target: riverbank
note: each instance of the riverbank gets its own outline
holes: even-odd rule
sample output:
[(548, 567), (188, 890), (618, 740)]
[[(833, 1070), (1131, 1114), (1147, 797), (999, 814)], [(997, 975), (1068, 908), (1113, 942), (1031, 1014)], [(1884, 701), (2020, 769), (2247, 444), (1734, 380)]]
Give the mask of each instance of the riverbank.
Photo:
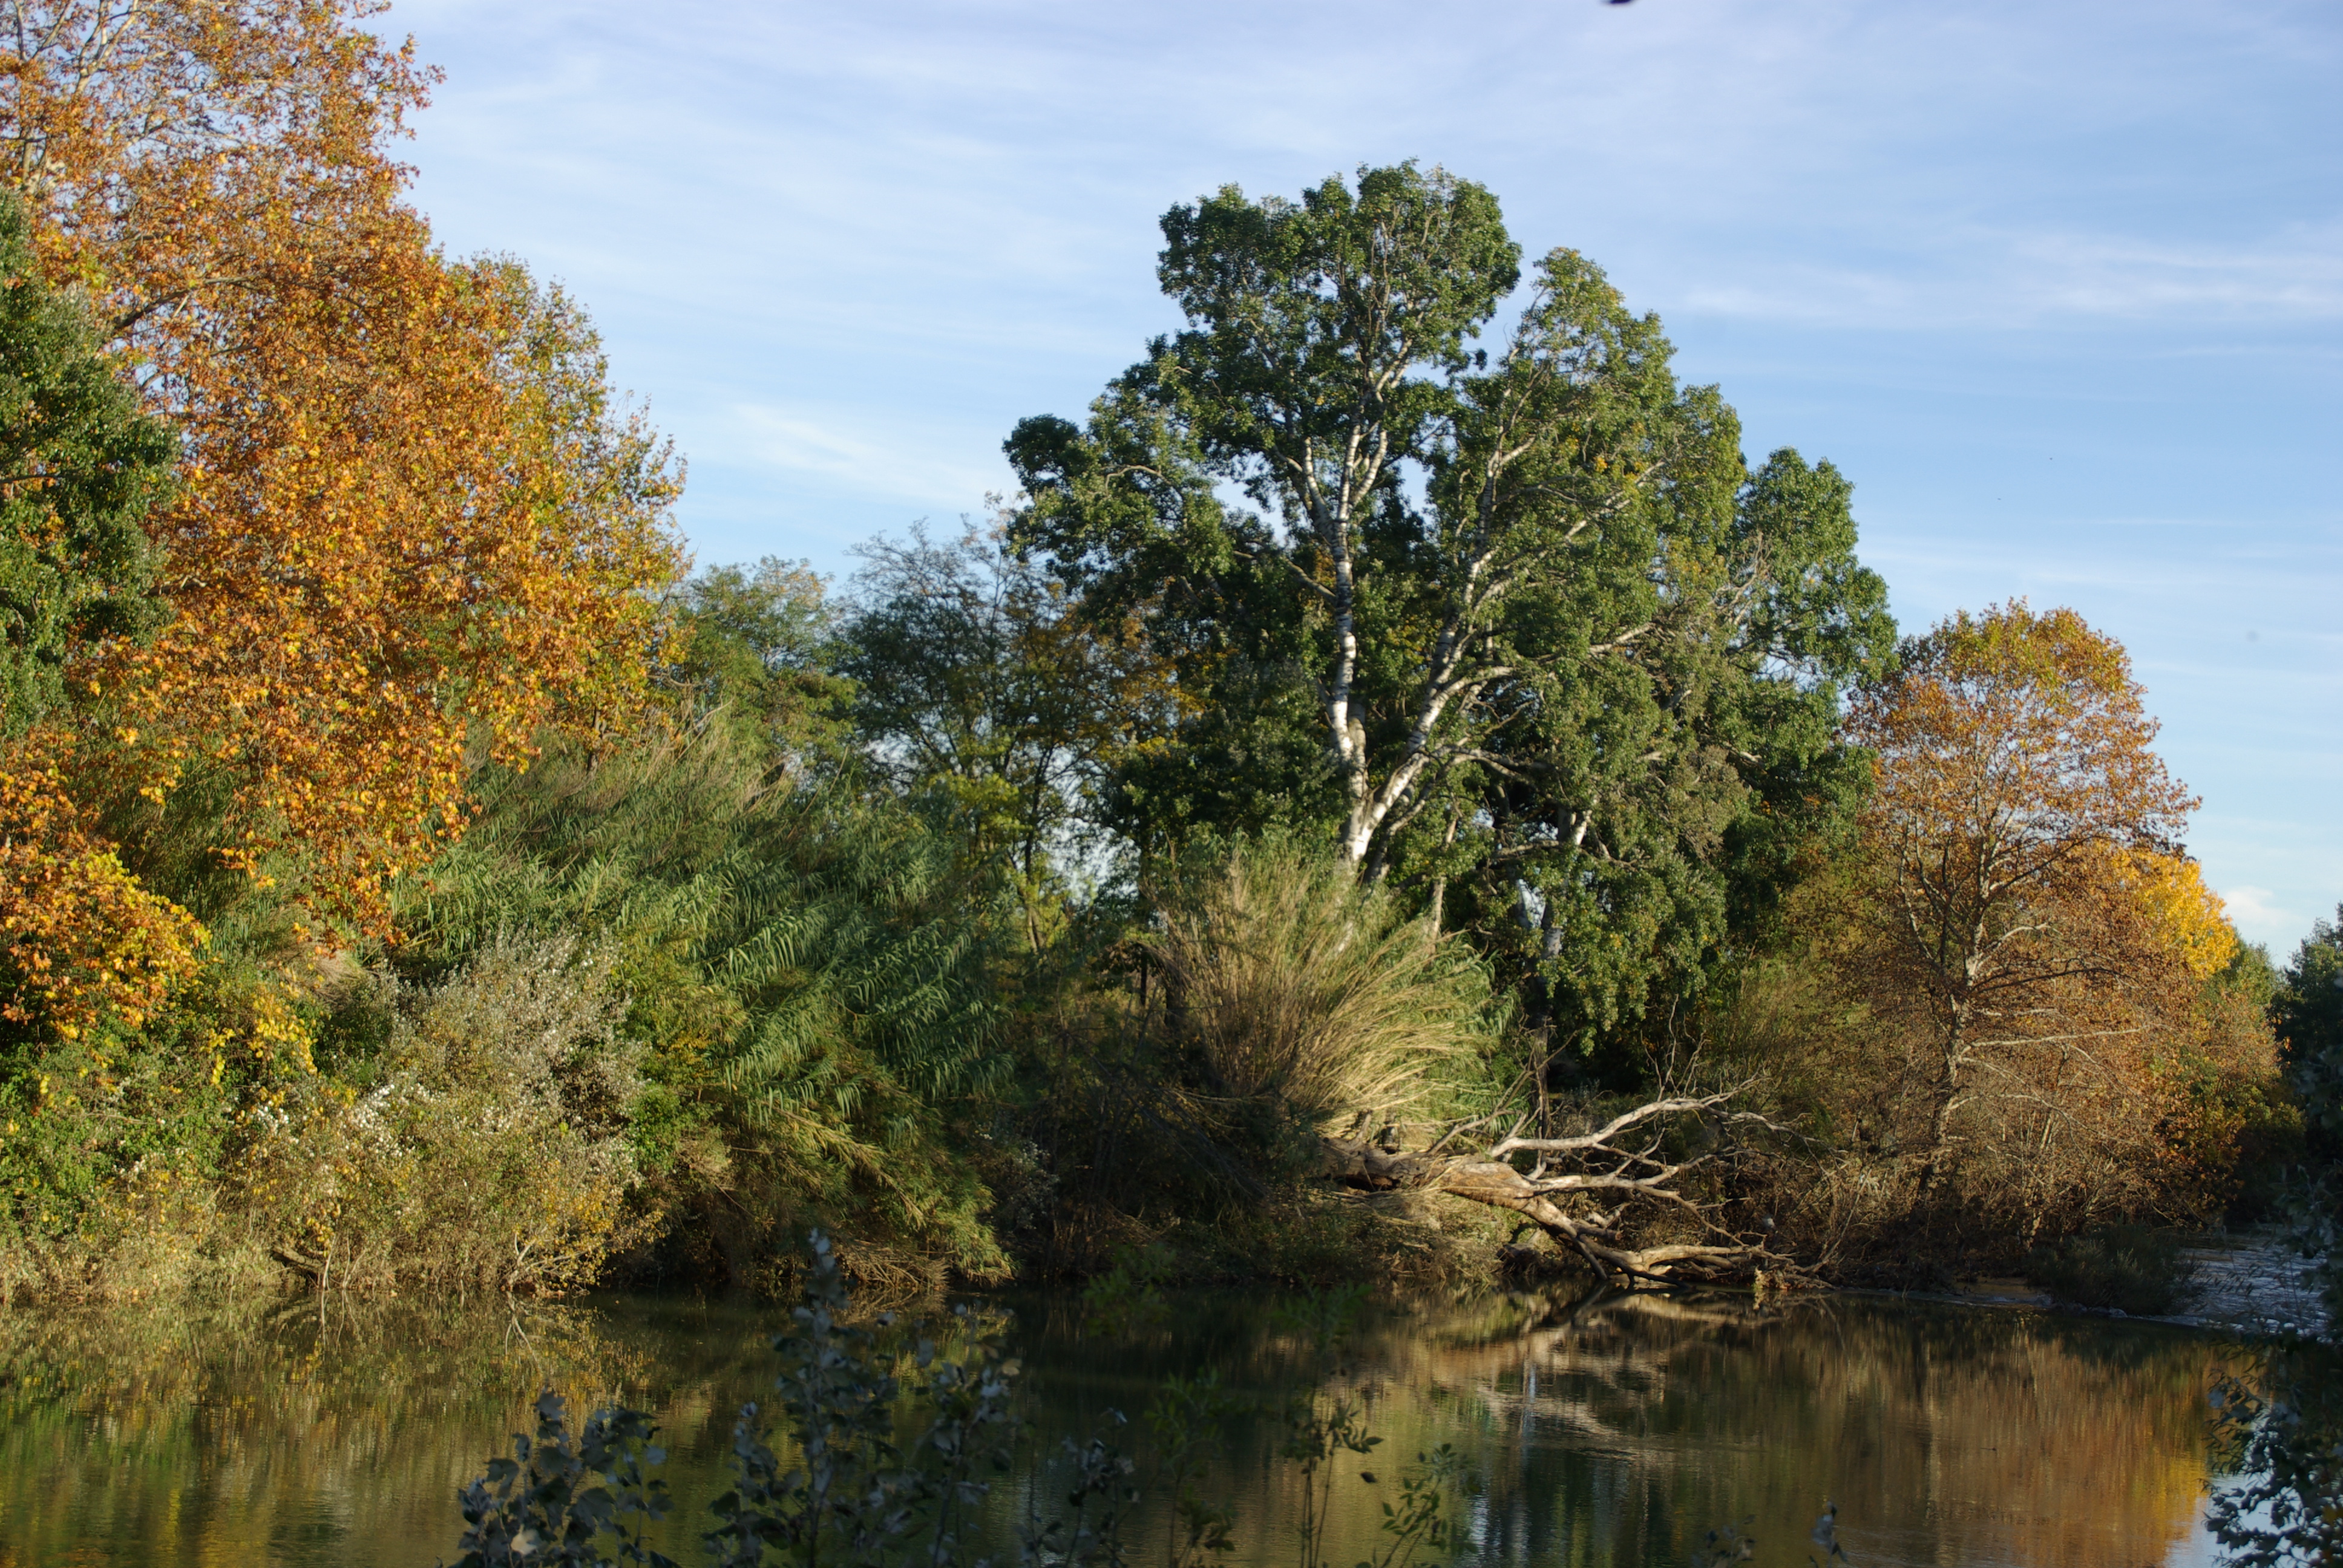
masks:
[(1986, 1308), (2017, 1308), (2086, 1313), (2252, 1336), (2284, 1334), (2317, 1339), (2329, 1332), (2330, 1323), (2312, 1261), (2302, 1257), (2277, 1227), (2261, 1227), (2233, 1231), (2208, 1232), (2184, 1240), (2177, 1249), (2177, 1267), (2185, 1272), (2182, 1311), (2159, 1314), (2128, 1314), (2119, 1309), (2082, 1308), (2065, 1302), (2035, 1282), (2017, 1277), (1985, 1277), (1947, 1292), (1850, 1291), (1845, 1293)]

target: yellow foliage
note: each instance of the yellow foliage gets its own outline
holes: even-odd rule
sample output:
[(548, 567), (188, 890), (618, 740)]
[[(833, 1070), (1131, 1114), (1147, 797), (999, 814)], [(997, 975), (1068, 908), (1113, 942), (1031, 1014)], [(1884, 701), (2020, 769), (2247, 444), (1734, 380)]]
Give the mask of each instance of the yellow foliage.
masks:
[(282, 980), (271, 979), (260, 981), (239, 1000), (241, 1015), (227, 1027), (212, 1030), (207, 1040), (212, 1060), (212, 1082), (219, 1083), (232, 1053), (244, 1055), (254, 1067), (287, 1065), (305, 1075), (315, 1073), (313, 1025), (297, 1009), (295, 995)]
[(409, 173), (387, 152), (431, 75), (367, 32), (367, 0), (221, 6), (193, 0), (116, 8), (65, 0), (0, 45), (0, 180), (25, 199), (45, 271), (85, 288), (150, 405), (182, 434), (176, 496), (147, 520), (166, 559), (157, 586), (176, 612), (150, 647), (116, 642), (76, 650), (74, 685), (119, 702), (107, 778), (84, 786), (160, 802), (194, 771), (228, 779), (235, 789), (218, 851), (247, 872), (286, 851), (308, 872), (289, 890), (317, 912), (379, 931), (387, 879), (427, 859), (467, 817), (463, 780), (480, 752), (517, 759), (548, 723), (590, 729), (638, 704), (659, 615), (655, 593), (682, 564), (668, 510), (680, 481), (661, 442), (610, 404), (589, 327), (510, 263), (450, 264), (404, 196)]
[(0, 964), (9, 972), (0, 1000), (0, 1020), (46, 1028), (63, 1040), (79, 1040), (106, 1022), (135, 1030), (141, 1026), (174, 988), (194, 973), (197, 951), (208, 938), (202, 925), (178, 905), (143, 888), (81, 819), (55, 769), (35, 752), (18, 747), (16, 756), (0, 759)]
[(2204, 884), (2199, 865), (2187, 856), (2133, 851), (2118, 876), (2145, 910), (2152, 928), (2172, 948), (2193, 976), (2204, 980), (2226, 966), (2237, 951), (2238, 940), (2218, 895)]

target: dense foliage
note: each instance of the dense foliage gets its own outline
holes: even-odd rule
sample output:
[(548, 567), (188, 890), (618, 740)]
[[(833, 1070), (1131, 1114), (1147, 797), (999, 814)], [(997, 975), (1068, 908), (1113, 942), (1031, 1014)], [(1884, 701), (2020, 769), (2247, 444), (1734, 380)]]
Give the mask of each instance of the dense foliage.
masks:
[(2282, 975), (2272, 1008), (2308, 1130), (2306, 1158), (2289, 1196), (2297, 1237), (2306, 1254), (2324, 1260), (2324, 1279), (2330, 1321), (2343, 1322), (2343, 909), (2338, 909), (2338, 922), (2318, 921)]
[[(1680, 386), (1657, 318), (1634, 314), (1595, 266), (1565, 249), (1541, 257), (1522, 299), (1520, 254), (1486, 189), (1407, 164), (1325, 182), (1295, 203), (1226, 190), (1166, 214), (1160, 279), (1190, 323), (1111, 385), (1082, 427), (1050, 416), (1023, 421), (1007, 445), (1027, 493), (1012, 537), (1046, 558), (1096, 625), (1138, 624), (1187, 699), (1160, 739), (1115, 770), (1117, 824), (1145, 854), (1177, 855), (1204, 829), (1232, 836), (1280, 823), (1313, 831), (1363, 874), (1439, 890), (1445, 915), (1532, 984), (1538, 1016), (1577, 1047), (1708, 971), (1725, 936), (1740, 879), (1777, 879), (1785, 843), (1845, 808), (1861, 770), (1834, 733), (1838, 687), (1892, 657), (1884, 585), (1856, 561), (1847, 482), (1786, 449), (1749, 469), (1735, 415), (1714, 388)], [(1514, 322), (1494, 350), (1472, 347), (1503, 307)]]
[[(2186, 792), (2164, 776), (2122, 649), (2067, 611), (1961, 616), (1899, 647), (1840, 471), (1785, 448), (1753, 465), (1718, 389), (1681, 384), (1662, 327), (1569, 249), (1525, 262), (1488, 190), (1412, 163), (1328, 180), (1294, 201), (1224, 190), (1167, 213), (1159, 280), (1186, 317), (1075, 421), (1030, 418), (1006, 442), (1023, 489), (983, 527), (873, 542), (844, 590), (782, 559), (686, 574), (669, 448), (616, 397), (584, 311), (509, 258), (452, 259), (437, 246), (391, 152), (431, 75), (367, 30), (367, 4), (85, 5), (25, 8), (0, 99), (0, 1293), (124, 1295), (206, 1280), (354, 1291), (557, 1292), (628, 1277), (777, 1286), (793, 1234), (825, 1226), (846, 1274), (890, 1291), (1143, 1256), (1215, 1274), (1451, 1271), (1527, 1261), (1489, 1217), (1436, 1224), (1330, 1192), (1330, 1137), (1364, 1183), (1403, 1147), (1525, 1133), (1537, 1171), (1572, 1170), (1574, 1224), (1626, 1246), (1731, 1234), (1808, 1273), (1921, 1275), (2117, 1223), (2197, 1221), (2258, 1196), (2238, 1171), (2311, 1161), (2297, 1201), (2331, 1217), (2335, 1054), (2324, 928), (2279, 984), (2235, 937), (2185, 854)], [(1653, 1134), (1641, 1153), (1569, 1139), (1604, 1119)], [(2281, 1081), (2265, 1006), (2275, 985), (2295, 1089)]]

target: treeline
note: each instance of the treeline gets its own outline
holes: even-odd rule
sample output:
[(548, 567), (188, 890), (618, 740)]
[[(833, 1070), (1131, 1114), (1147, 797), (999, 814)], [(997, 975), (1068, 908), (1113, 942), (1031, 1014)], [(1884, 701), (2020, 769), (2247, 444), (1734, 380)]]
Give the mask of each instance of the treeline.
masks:
[(1787, 448), (1752, 467), (1718, 390), (1680, 383), (1663, 332), (1572, 251), (1525, 260), (1484, 188), (1407, 165), (1265, 201), (1229, 189), (1167, 214), (1160, 279), (1189, 323), (1110, 384), (1083, 420), (1029, 418), (1007, 440), (1020, 495), (964, 533), (876, 542), (844, 590), (779, 561), (689, 574), (671, 514), (681, 467), (618, 397), (584, 313), (512, 259), (452, 260), (436, 246), (391, 153), (430, 73), (364, 31), (365, 6), (48, 7), (0, 75), (8, 198), (0, 223), (5, 727), (0, 767), (0, 1292), (112, 1294), (291, 1275), (323, 1289), (555, 1290), (625, 1277), (759, 1284), (817, 1223), (860, 1279), (900, 1285), (1105, 1265), (1302, 1274), (1490, 1264), (1500, 1221), (1342, 1196), (1324, 1181), (1328, 1135), (1396, 1151), (1554, 1135), (1658, 1093), (1695, 1107), (1570, 1200), (1604, 1234), (1729, 1236), (1809, 1274), (1917, 1280), (2121, 1221), (2181, 1225), (2288, 1202), (2288, 1171), (2331, 1155), (2337, 1044), (2325, 927), (2282, 977), (2233, 933), (2183, 849), (2190, 799), (2164, 771), (2123, 650), (2068, 611), (2006, 604), (1901, 640), (1857, 547), (1847, 479)]

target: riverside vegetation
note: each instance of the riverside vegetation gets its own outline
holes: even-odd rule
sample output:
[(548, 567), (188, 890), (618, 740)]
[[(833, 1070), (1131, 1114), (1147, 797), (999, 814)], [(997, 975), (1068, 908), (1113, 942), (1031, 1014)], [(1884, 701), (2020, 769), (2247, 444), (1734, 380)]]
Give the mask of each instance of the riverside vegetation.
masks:
[(1101, 1272), (1136, 1248), (1176, 1277), (1410, 1282), (1577, 1266), (1627, 1278), (1938, 1285), (1964, 1273), (2138, 1254), (2129, 1236), (2238, 1217), (2278, 1218), (2331, 1257), (2343, 1049), (2335, 929), (2322, 924), (2282, 970), (2237, 938), (2184, 848), (2192, 799), (2166, 771), (2122, 648), (2069, 610), (2002, 604), (1900, 638), (1858, 545), (1847, 477), (1785, 447), (1752, 465), (1719, 389), (1680, 383), (1663, 329), (1569, 249), (1524, 259), (1489, 190), (1436, 168), (1367, 167), (1286, 200), (1225, 189), (1166, 213), (1159, 282), (1184, 316), (1077, 419), (1037, 416), (1007, 434), (1020, 491), (964, 532), (874, 542), (844, 590), (779, 560), (691, 572), (672, 518), (681, 463), (618, 396), (582, 308), (511, 257), (449, 258), (409, 202), (396, 143), (434, 78), (357, 4), (206, 5), (25, 7), (0, 97), (0, 1299), (124, 1301), (193, 1288), (516, 1294), (651, 1281), (788, 1289), (792, 1238), (819, 1224), (866, 1291)]

